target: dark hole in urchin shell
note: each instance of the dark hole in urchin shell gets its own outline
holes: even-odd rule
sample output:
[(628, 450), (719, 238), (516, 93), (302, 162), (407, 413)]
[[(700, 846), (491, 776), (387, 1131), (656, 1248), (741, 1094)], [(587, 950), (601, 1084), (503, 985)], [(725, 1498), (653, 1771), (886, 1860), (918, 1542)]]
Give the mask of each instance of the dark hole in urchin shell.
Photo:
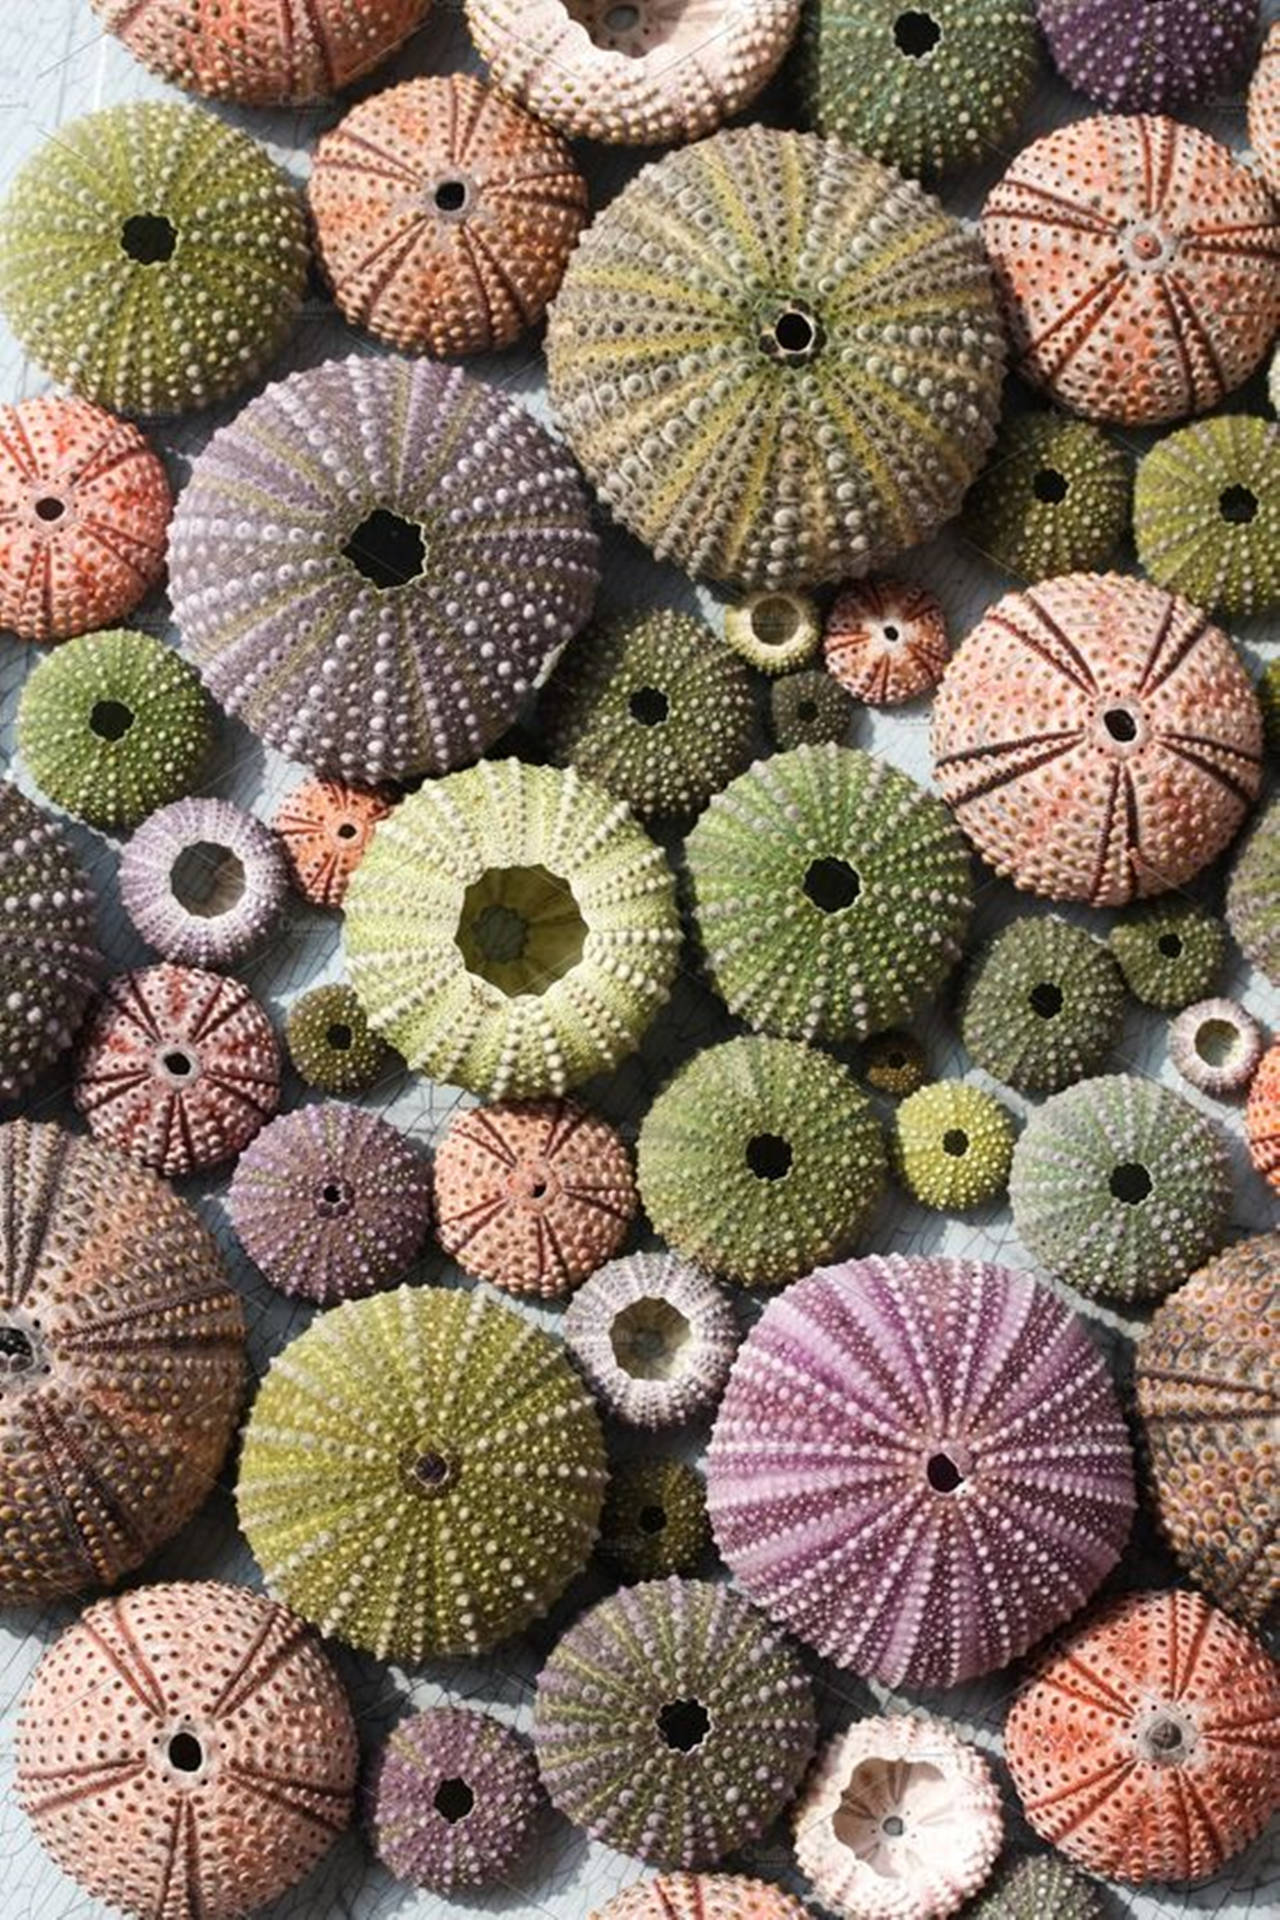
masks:
[(1248, 525), (1254, 520), (1259, 508), (1258, 498), (1252, 490), (1240, 484), (1233, 484), (1222, 491), (1219, 496), (1219, 509), (1222, 520), (1233, 525)]
[(832, 913), (840, 911), (854, 903), (861, 892), (860, 877), (855, 869), (841, 858), (824, 857), (813, 861), (807, 869), (803, 884), (803, 890), (809, 900), (823, 912)]
[(1060, 986), (1056, 982), (1044, 981), (1036, 984), (1031, 990), (1028, 996), (1029, 1005), (1036, 1014), (1045, 1019), (1052, 1018), (1061, 1011), (1063, 1003), (1063, 994)]
[(666, 1523), (665, 1509), (659, 1504), (653, 1503), (642, 1507), (638, 1515), (638, 1524), (640, 1531), (648, 1535), (656, 1535), (664, 1530)]
[(377, 507), (359, 523), (342, 549), (343, 555), (365, 579), (381, 590), (403, 587), (422, 575), (425, 563), (425, 542), (421, 527), (399, 515)]
[(810, 722), (816, 719), (818, 710), (815, 702), (811, 700), (802, 700), (795, 709), (796, 717), (802, 723)]
[(342, 1189), (336, 1182), (328, 1182), (321, 1187), (321, 1197), (328, 1205), (336, 1205), (342, 1200)]
[(134, 713), (123, 703), (110, 698), (95, 703), (89, 715), (89, 728), (96, 736), (107, 741), (116, 741), (124, 737), (134, 723)]
[(882, 629), (882, 634), (884, 639), (891, 643), (896, 643), (900, 637), (900, 629), (895, 623), (888, 623)]
[(1156, 1717), (1147, 1728), (1146, 1739), (1148, 1746), (1158, 1754), (1169, 1759), (1179, 1757), (1186, 1744), (1185, 1729), (1171, 1717), (1161, 1715)]
[(779, 315), (773, 326), (773, 337), (782, 354), (790, 356), (808, 354), (814, 348), (816, 340), (816, 330), (813, 320), (807, 315), (794, 310), (787, 310)]
[(964, 1476), (949, 1455), (940, 1452), (931, 1456), (926, 1464), (926, 1477), (930, 1486), (939, 1493), (952, 1493), (962, 1484)]
[(326, 1042), (330, 1049), (340, 1052), (344, 1052), (350, 1049), (354, 1038), (352, 1028), (346, 1023), (339, 1022), (329, 1025), (326, 1034)]
[(1109, 1178), (1109, 1190), (1113, 1197), (1127, 1205), (1137, 1205), (1146, 1199), (1152, 1191), (1152, 1181), (1148, 1169), (1139, 1162), (1126, 1162), (1114, 1167)]
[(905, 1832), (905, 1823), (902, 1817), (896, 1814), (889, 1814), (881, 1821), (882, 1830), (889, 1838), (898, 1838)]
[(668, 718), (670, 708), (667, 695), (658, 688), (643, 687), (635, 690), (629, 697), (628, 710), (631, 718), (641, 725), (647, 727), (657, 726)]
[(458, 179), (447, 179), (439, 182), (434, 191), (433, 198), (436, 208), (442, 213), (457, 213), (462, 211), (466, 205), (468, 194), (465, 182)]
[(163, 1066), (168, 1073), (177, 1078), (187, 1078), (194, 1072), (194, 1064), (190, 1056), (181, 1050), (174, 1049), (163, 1053)]
[(146, 265), (161, 264), (171, 259), (177, 244), (177, 232), (171, 221), (162, 215), (144, 213), (129, 216), (122, 224), (120, 244), (126, 255), (136, 263)]
[(179, 1731), (172, 1736), (168, 1743), (166, 1751), (169, 1762), (179, 1772), (194, 1773), (200, 1770), (204, 1761), (204, 1752), (200, 1741), (195, 1735), (187, 1731)]
[(473, 1810), (475, 1803), (474, 1793), (465, 1780), (455, 1775), (441, 1780), (433, 1797), (433, 1807), (447, 1823), (454, 1824), (466, 1818)]
[(535, 1200), (545, 1198), (547, 1191), (547, 1182), (542, 1179), (534, 1181), (530, 1188), (530, 1197)]
[(439, 1452), (430, 1448), (417, 1455), (412, 1464), (413, 1476), (427, 1489), (439, 1489), (452, 1477), (452, 1469), (449, 1460)]
[(1105, 711), (1103, 715), (1103, 725), (1110, 736), (1119, 743), (1131, 743), (1136, 737), (1138, 729), (1134, 716), (1125, 708), (1113, 708)]
[(793, 1151), (789, 1142), (783, 1137), (770, 1133), (761, 1133), (751, 1137), (746, 1144), (745, 1157), (749, 1170), (757, 1179), (776, 1180), (785, 1177), (792, 1165)]
[(941, 40), (942, 31), (939, 25), (926, 11), (908, 10), (900, 14), (893, 23), (894, 43), (903, 55), (912, 59), (920, 59), (931, 53)]
[(356, 824), (350, 821), (343, 821), (335, 828), (335, 834), (338, 839), (348, 841), (355, 839), (358, 835), (359, 829)]
[(1069, 489), (1067, 478), (1059, 470), (1049, 467), (1038, 469), (1033, 478), (1032, 489), (1035, 499), (1044, 504), (1055, 505), (1060, 504), (1066, 499)]
[(0, 1325), (0, 1376), (28, 1371), (35, 1364), (35, 1350), (29, 1337), (21, 1328), (11, 1325)]
[(700, 1701), (690, 1698), (682, 1698), (666, 1703), (657, 1714), (658, 1729), (662, 1738), (668, 1747), (681, 1752), (691, 1752), (702, 1744), (710, 1730), (710, 1715)]
[(1183, 950), (1183, 942), (1181, 936), (1173, 932), (1167, 932), (1159, 936), (1157, 943), (1158, 950), (1163, 957), (1170, 959), (1177, 959), (1181, 957)]
[(34, 510), (38, 518), (46, 522), (55, 522), (63, 516), (66, 510), (64, 502), (58, 497), (50, 495), (38, 498), (34, 504)]
[(968, 1134), (961, 1128), (952, 1128), (945, 1131), (942, 1140), (943, 1152), (950, 1157), (961, 1158), (967, 1153), (970, 1144)]

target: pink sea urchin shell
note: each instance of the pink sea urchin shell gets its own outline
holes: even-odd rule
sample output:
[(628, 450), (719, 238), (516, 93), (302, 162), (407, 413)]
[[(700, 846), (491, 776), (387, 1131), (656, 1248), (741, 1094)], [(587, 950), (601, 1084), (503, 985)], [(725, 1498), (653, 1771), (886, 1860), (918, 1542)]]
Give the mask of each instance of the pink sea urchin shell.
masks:
[(396, 1878), (443, 1894), (505, 1880), (528, 1840), (542, 1799), (534, 1753), (520, 1735), (488, 1714), (456, 1707), (442, 1707), (414, 1714), (393, 1730), (377, 1759), (369, 1790), (371, 1839), (378, 1858)]
[(1106, 1367), (1079, 1320), (1055, 1295), (1025, 1276), (979, 1262), (889, 1256), (820, 1269), (770, 1303), (738, 1354), (720, 1407), (708, 1455), (708, 1504), (718, 1548), (747, 1595), (826, 1657), (895, 1686), (948, 1686), (1005, 1666), (1081, 1606), (1121, 1556), (1135, 1503), (1130, 1447)]
[(280, 915), (288, 886), (283, 854), (275, 835), (257, 819), (224, 800), (189, 796), (154, 812), (132, 836), (121, 855), (119, 879), (122, 902), (140, 936), (167, 960), (180, 964), (221, 969), (232, 966), (263, 939)]
[(873, 705), (896, 705), (931, 690), (941, 679), (949, 654), (945, 613), (935, 596), (917, 585), (884, 578), (870, 578), (845, 589), (837, 599), (824, 626), (823, 647), (827, 670), (855, 697)]
[(677, 1425), (705, 1412), (716, 1401), (727, 1379), (740, 1335), (728, 1298), (712, 1277), (671, 1252), (648, 1252), (616, 1260), (603, 1267), (577, 1291), (564, 1316), (563, 1333), (569, 1351), (607, 1411), (629, 1424), (654, 1429)]
[(293, 789), (280, 803), (273, 822), (296, 890), (303, 898), (320, 907), (341, 907), (350, 877), (358, 865), (379, 822), (390, 814), (394, 802), (381, 794), (352, 787), (336, 780), (312, 779)]
[(1275, 1042), (1265, 1054), (1252, 1080), (1246, 1107), (1245, 1119), (1250, 1155), (1254, 1166), (1276, 1191), (1280, 1192), (1280, 1042)]
[(1280, 193), (1280, 20), (1271, 25), (1248, 94), (1248, 124), (1249, 138), (1265, 178), (1274, 193)]
[(1172, 1024), (1169, 1039), (1170, 1059), (1182, 1078), (1210, 1096), (1221, 1098), (1235, 1093), (1249, 1083), (1263, 1053), (1263, 1038), (1257, 1023), (1238, 1003), (1221, 997), (1201, 1001), (1184, 1010)]
[(985, 1759), (937, 1719), (900, 1716), (862, 1720), (830, 1743), (822, 1753), (794, 1814), (797, 1860), (825, 1906), (849, 1920), (944, 1920), (985, 1883), (1000, 1850), (1003, 1826), (998, 1787)]
[(1220, 852), (1234, 835), (1259, 790), (1263, 750), (1261, 712), (1248, 676), (1230, 639), (1193, 605), (1147, 582), (1116, 575), (1075, 574), (1007, 595), (979, 622), (954, 655), (934, 704), (932, 740), (938, 786), (980, 854), (1016, 886), (1050, 897), (1114, 906), (1181, 886)]
[(602, 1908), (594, 1911), (588, 1920), (810, 1920), (809, 1910), (782, 1889), (756, 1879), (738, 1875), (669, 1873), (624, 1889)]

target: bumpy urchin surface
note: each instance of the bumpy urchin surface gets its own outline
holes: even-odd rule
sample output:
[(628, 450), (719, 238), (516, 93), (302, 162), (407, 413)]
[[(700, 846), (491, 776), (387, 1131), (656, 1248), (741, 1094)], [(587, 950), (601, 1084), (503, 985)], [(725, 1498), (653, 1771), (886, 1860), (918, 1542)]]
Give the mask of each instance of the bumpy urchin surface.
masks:
[(614, 1260), (593, 1275), (571, 1300), (562, 1323), (566, 1346), (605, 1410), (628, 1424), (653, 1429), (675, 1426), (706, 1413), (715, 1404), (727, 1378), (741, 1336), (728, 1298), (710, 1275), (669, 1252), (646, 1252)]
[(969, 853), (946, 808), (902, 771), (864, 751), (830, 745), (801, 748), (760, 761), (713, 799), (685, 843), (692, 920), (712, 984), (731, 1010), (754, 1028), (802, 1040), (843, 1041), (900, 1023), (932, 998), (959, 956), (973, 906)]
[(0, 1007), (0, 1100), (14, 1099), (72, 1042), (106, 965), (97, 941), (94, 890), (59, 827), (7, 779), (0, 782), (0, 977), (4, 984)]
[(280, 1093), (280, 1054), (272, 1027), (263, 1009), (243, 982), (201, 969), (162, 964), (111, 978), (84, 1031), (73, 1086), (74, 1101), (96, 1137), (136, 1161), (172, 1177), (215, 1166), (239, 1153), (277, 1110)]
[(648, 165), (587, 228), (552, 307), (546, 343), (551, 407), (594, 486), (620, 520), (663, 559), (739, 588), (802, 586), (866, 573), (926, 537), (955, 512), (991, 441), (999, 408), (1004, 349), (990, 277), (977, 240), (917, 186), (840, 142), (756, 125), (723, 133)]
[(854, 700), (830, 674), (819, 668), (785, 674), (772, 682), (769, 691), (768, 708), (769, 728), (777, 750), (784, 752), (805, 745), (844, 744), (848, 742), (856, 711)]
[(1099, 427), (1054, 413), (1015, 414), (1003, 423), (985, 469), (967, 495), (959, 530), (987, 559), (1025, 583), (1080, 571), (1102, 569), (1110, 562), (1129, 525), (1132, 482), (1129, 454)]
[(276, 1357), (266, 1375), (246, 1425), (237, 1498), (242, 1528), (270, 1586), (325, 1631), (385, 1658), (409, 1661), (486, 1651), (544, 1614), (586, 1562), (595, 1540), (607, 1474), (598, 1413), (558, 1342), (480, 1292), (403, 1287), (333, 1307)]
[(307, 1086), (326, 1094), (357, 1095), (368, 1090), (396, 1066), (394, 1050), (372, 1029), (353, 987), (336, 982), (305, 991), (290, 1005), (285, 1026), (285, 1042), (294, 1069)]
[(618, 1251), (637, 1211), (638, 1199), (630, 1155), (619, 1133), (606, 1121), (571, 1100), (501, 1101), (458, 1113), (437, 1141), (433, 1173), (439, 1243), (466, 1271), (512, 1293), (552, 1298), (572, 1290)]
[(300, 1882), (352, 1820), (358, 1751), (353, 1715), (338, 1677), (317, 1640), (288, 1609), (246, 1589), (204, 1581), (154, 1586), (97, 1603), (44, 1653), (22, 1708), (17, 1734), (17, 1796), (47, 1851), (86, 1892), (131, 1915), (236, 1920)]
[(362, 100), (318, 143), (307, 188), (321, 262), (343, 317), (403, 351), (449, 355), (488, 352), (508, 346), (542, 317), (587, 216), (587, 187), (570, 150), (557, 134), (467, 73), (417, 78)]
[(72, 639), (40, 663), (25, 684), (18, 708), (17, 741), (33, 780), (53, 802), (97, 827), (132, 829), (157, 808), (186, 794), (195, 783), (213, 742), (213, 710), (195, 670), (164, 642), (142, 631), (109, 629)]
[(713, 1272), (749, 1285), (778, 1285), (847, 1249), (884, 1188), (886, 1155), (877, 1118), (848, 1071), (829, 1055), (789, 1040), (743, 1036), (703, 1050), (681, 1067), (656, 1097), (642, 1123), (637, 1147), (640, 1194), (653, 1227), (678, 1251)]
[(363, 857), (378, 823), (389, 815), (393, 803), (389, 797), (332, 780), (311, 779), (292, 789), (279, 804), (272, 825), (280, 841), (293, 885), (300, 895), (314, 905), (327, 908), (342, 906), (350, 877)]
[(704, 1484), (698, 1472), (684, 1461), (664, 1458), (638, 1458), (615, 1468), (611, 1473), (601, 1518), (600, 1553), (615, 1566), (622, 1579), (633, 1582), (694, 1573), (711, 1541)]
[(973, 1062), (1010, 1086), (1029, 1092), (1054, 1092), (1103, 1067), (1120, 1033), (1125, 1001), (1124, 981), (1114, 958), (1103, 943), (1085, 929), (1052, 915), (1014, 919), (980, 950), (966, 974), (958, 1012), (958, 1026), (965, 1047)]
[(1087, 1622), (1049, 1654), (1010, 1712), (1004, 1734), (1005, 1754), (1026, 1816), (1035, 1831), (1090, 1872), (1137, 1884), (1194, 1881), (1209, 1877), (1261, 1832), (1280, 1797), (1280, 1671), (1253, 1637), (1194, 1592), (1170, 1591), (1126, 1594)]
[(1248, 1085), (1261, 1057), (1264, 1043), (1260, 1027), (1238, 1002), (1219, 997), (1202, 1001), (1183, 1011), (1171, 1025), (1168, 1044), (1170, 1061), (1185, 1081), (1215, 1098), (1226, 1098)]
[(853, 696), (872, 705), (896, 705), (931, 691), (942, 678), (950, 653), (945, 612), (935, 595), (919, 585), (880, 577), (859, 582), (840, 593), (825, 622), (823, 640), (824, 657), (829, 671)]
[(1074, 574), (1006, 595), (971, 631), (953, 657), (934, 702), (932, 740), (937, 782), (965, 832), (989, 864), (1019, 887), (1049, 897), (1112, 907), (1181, 886), (1227, 846), (1260, 788), (1262, 749), (1261, 712), (1234, 642), (1195, 606), (1146, 581), (1115, 574)]
[(660, 1866), (710, 1865), (764, 1832), (795, 1791), (815, 1746), (816, 1724), (811, 1684), (798, 1658), (756, 1609), (723, 1586), (674, 1578), (627, 1588), (584, 1613), (560, 1640), (538, 1677), (533, 1735), (542, 1780), (556, 1808), (605, 1843)]
[(1047, 1853), (1011, 1859), (999, 1867), (979, 1899), (967, 1910), (972, 1920), (1106, 1920), (1102, 1890), (1065, 1860)]
[(395, 1878), (446, 1895), (461, 1889), (505, 1883), (529, 1841), (542, 1800), (536, 1764), (531, 1748), (515, 1730), (482, 1712), (445, 1706), (413, 1714), (394, 1729), (377, 1756), (367, 1792), (369, 1835), (375, 1855)]
[(635, 822), (627, 807), (569, 770), (531, 766), (512, 759), (487, 763), (425, 786), (403, 802), (381, 827), (348, 889), (344, 935), (348, 972), (372, 1023), (418, 1071), (486, 1097), (522, 1097), (564, 1092), (631, 1054), (669, 992), (682, 943), (672, 875), (662, 852)]
[(747, 1876), (675, 1873), (663, 1874), (624, 1889), (600, 1909), (594, 1911), (588, 1920), (810, 1920), (809, 1909), (777, 1886)]
[(1248, 99), (1248, 127), (1249, 139), (1265, 178), (1273, 192), (1280, 191), (1280, 20), (1270, 27), (1250, 88)]
[[(1280, 218), (1263, 183), (1210, 135), (1160, 116), (1097, 116), (1059, 128), (1023, 148), (987, 199), (980, 227), (1002, 297), (1017, 370), (1074, 413), (1134, 425), (1153, 425), (1205, 411), (1248, 378), (1269, 350), (1280, 316)], [(1233, 235), (1229, 252), (1220, 245), (1224, 229)]]
[(321, 1102), (275, 1117), (240, 1155), (226, 1197), (228, 1215), (242, 1246), (269, 1283), (283, 1292), (327, 1306), (401, 1279), (423, 1242), (432, 1212), (428, 1163), (399, 1130), (375, 1114), (336, 1102)]
[(1272, 1044), (1260, 1063), (1251, 1084), (1246, 1108), (1245, 1121), (1250, 1156), (1255, 1169), (1280, 1193), (1280, 1041)]
[(113, 1583), (183, 1526), (207, 1497), (218, 1474), (239, 1415), (243, 1385), (244, 1320), (238, 1296), (227, 1281), (215, 1244), (192, 1211), (157, 1178), (100, 1146), (57, 1127), (17, 1120), (0, 1127), (0, 1441), (0, 1596), (6, 1605), (40, 1604), (60, 1594)]
[(1280, 799), (1272, 799), (1260, 813), (1235, 860), (1228, 885), (1226, 908), (1231, 933), (1242, 951), (1274, 985), (1280, 985)]
[(812, 1273), (772, 1302), (739, 1350), (707, 1453), (709, 1510), (718, 1548), (745, 1592), (782, 1624), (836, 1663), (896, 1686), (943, 1687), (1004, 1667), (1081, 1607), (1121, 1556), (1135, 1504), (1130, 1446), (1107, 1368), (1080, 1321), (1049, 1289), (1003, 1268), (970, 1261), (877, 1256)]
[(850, 1920), (944, 1920), (984, 1883), (999, 1853), (1003, 1830), (999, 1788), (985, 1758), (938, 1719), (901, 1716), (864, 1719), (826, 1745), (794, 1812), (797, 1860), (824, 1905)]
[(1244, 1240), (1220, 1254), (1159, 1308), (1136, 1350), (1136, 1401), (1143, 1428), (1145, 1474), (1161, 1529), (1186, 1573), (1221, 1607), (1249, 1624), (1260, 1624), (1280, 1593), (1280, 1529), (1274, 1496), (1277, 1451), (1274, 1413), (1280, 1388), (1280, 1233)]
[(754, 98), (783, 60), (800, 14), (801, 0), (638, 0), (636, 5), (619, 9), (608, 0), (466, 0), (467, 26), (497, 85), (565, 135), (610, 143), (649, 146), (700, 138)]
[(1015, 1136), (1014, 1119), (1003, 1103), (981, 1088), (956, 1081), (939, 1081), (921, 1088), (902, 1102), (894, 1117), (890, 1142), (891, 1161), (900, 1180), (919, 1203), (942, 1211), (963, 1212), (996, 1199), (1005, 1191)]
[(1032, 1113), (1014, 1151), (1010, 1190), (1015, 1231), (1034, 1260), (1084, 1294), (1130, 1303), (1155, 1299), (1173, 1290), (1222, 1244), (1232, 1201), (1229, 1163), (1222, 1131), (1174, 1091), (1131, 1074), (1078, 1081)]
[(289, 884), (282, 850), (276, 835), (256, 818), (221, 798), (183, 798), (151, 814), (125, 846), (118, 866), (121, 900), (139, 936), (166, 959), (181, 964), (227, 970), (263, 941), (281, 917)]
[(1255, 614), (1273, 607), (1280, 596), (1280, 424), (1240, 413), (1189, 424), (1160, 441), (1139, 461), (1134, 492), (1134, 536), (1139, 562), (1152, 579), (1202, 606), (1235, 615)]
[(304, 211), (294, 186), (254, 140), (213, 115), (188, 106), (136, 101), (68, 122), (25, 164), (0, 212), (0, 280), (8, 322), (24, 348), (52, 377), (101, 405), (126, 413), (168, 415), (205, 407), (246, 385), (274, 357), (298, 316), (309, 262)]
[(930, 178), (979, 161), (1008, 146), (1027, 105), (1040, 68), (1040, 49), (1032, 0), (931, 0), (919, 10), (907, 10), (896, 0), (819, 0), (807, 10), (802, 41), (801, 92), (807, 117), (820, 133), (836, 136), (905, 172)]
[(305, 369), (269, 386), (213, 437), (197, 459), (173, 520), (170, 547), (171, 594), (183, 642), (217, 698), (269, 744), (325, 775), (362, 785), (443, 772), (477, 758), (505, 730), (551, 655), (589, 616), (597, 582), (597, 548), (584, 491), (572, 465), (520, 403), (456, 370), (397, 358), (356, 356)]
[(925, 1084), (929, 1075), (928, 1059), (922, 1043), (910, 1031), (890, 1030), (872, 1038), (862, 1050), (861, 1076), (875, 1091), (895, 1099), (907, 1097)]
[(1259, 0), (1035, 0), (1035, 9), (1056, 68), (1070, 86), (1116, 113), (1154, 113), (1204, 100), (1221, 91), (1246, 60), (1258, 28)]
[(129, 614), (163, 575), (172, 497), (163, 464), (136, 427), (81, 399), (42, 395), (0, 409), (0, 627), (26, 640), (44, 641), (111, 626)]
[(785, 591), (766, 588), (750, 593), (724, 610), (724, 638), (729, 647), (752, 667), (771, 677), (791, 672), (815, 658), (821, 643), (822, 623), (818, 604), (809, 594), (793, 589)]
[(742, 662), (701, 619), (662, 609), (631, 615), (591, 629), (574, 643), (556, 667), (540, 708), (551, 756), (628, 803), (641, 818), (694, 814), (751, 760), (755, 712), (750, 675)]
[(1280, 657), (1265, 666), (1256, 684), (1256, 690), (1263, 713), (1265, 738), (1268, 750), (1274, 755), (1280, 755)]
[(1128, 989), (1142, 1004), (1173, 1013), (1209, 995), (1218, 979), (1227, 957), (1228, 941), (1224, 924), (1192, 900), (1166, 899), (1117, 921), (1108, 937), (1108, 945), (1119, 966)]

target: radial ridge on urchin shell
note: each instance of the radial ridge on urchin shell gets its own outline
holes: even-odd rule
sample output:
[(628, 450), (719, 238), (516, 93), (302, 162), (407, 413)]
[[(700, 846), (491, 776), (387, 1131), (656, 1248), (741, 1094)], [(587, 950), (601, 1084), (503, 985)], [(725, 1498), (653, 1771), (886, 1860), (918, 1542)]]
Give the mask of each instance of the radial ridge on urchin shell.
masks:
[(455, 1706), (440, 1706), (410, 1715), (394, 1728), (376, 1756), (367, 1791), (370, 1838), (375, 1856), (396, 1879), (445, 1895), (507, 1881), (531, 1836), (538, 1811), (544, 1803), (532, 1749), (516, 1730), (486, 1713)]
[(727, 1296), (711, 1275), (669, 1251), (638, 1252), (609, 1262), (590, 1277), (569, 1302), (562, 1324), (567, 1348), (606, 1411), (627, 1424), (654, 1429), (682, 1424), (707, 1412), (719, 1397), (741, 1336)]

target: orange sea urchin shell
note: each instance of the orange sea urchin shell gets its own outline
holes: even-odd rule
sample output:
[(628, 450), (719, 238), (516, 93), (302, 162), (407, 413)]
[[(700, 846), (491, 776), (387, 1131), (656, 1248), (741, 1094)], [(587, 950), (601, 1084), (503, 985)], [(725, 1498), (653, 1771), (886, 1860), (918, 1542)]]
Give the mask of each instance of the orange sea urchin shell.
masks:
[(1280, 1192), (1280, 1042), (1275, 1042), (1263, 1057), (1251, 1084), (1245, 1114), (1246, 1131), (1252, 1163), (1273, 1188)]
[(590, 1916), (590, 1920), (809, 1920), (809, 1910), (779, 1887), (740, 1875), (669, 1873), (627, 1888)]
[(874, 705), (897, 705), (932, 689), (942, 677), (949, 654), (945, 614), (936, 597), (917, 585), (876, 577), (859, 582), (841, 593), (825, 623), (823, 645), (826, 665), (835, 679), (857, 698)]
[(316, 778), (302, 783), (283, 798), (272, 824), (280, 840), (295, 890), (311, 903), (322, 908), (341, 906), (350, 877), (362, 858), (377, 824), (391, 813), (393, 802), (377, 793), (352, 787), (336, 780)]

